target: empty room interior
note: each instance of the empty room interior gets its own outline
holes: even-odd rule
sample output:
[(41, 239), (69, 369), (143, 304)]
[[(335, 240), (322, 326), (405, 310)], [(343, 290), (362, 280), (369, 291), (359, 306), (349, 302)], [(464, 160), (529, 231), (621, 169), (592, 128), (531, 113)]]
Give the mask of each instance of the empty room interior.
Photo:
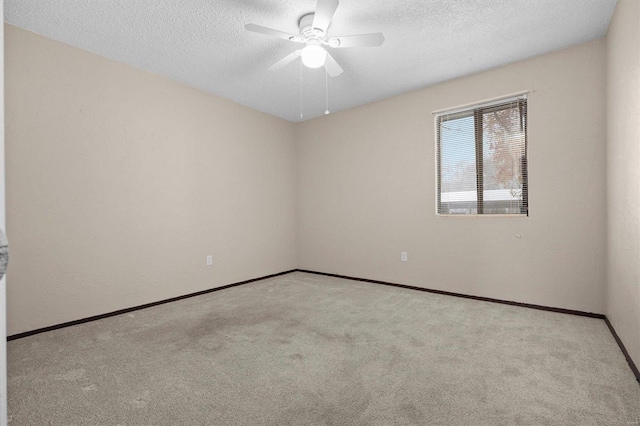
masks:
[(0, 302), (3, 310), (0, 391), (0, 425), (640, 425), (640, 0), (295, 0), (73, 1), (3, 0), (4, 114), (0, 221), (8, 246), (0, 235), (0, 270), (9, 254)]

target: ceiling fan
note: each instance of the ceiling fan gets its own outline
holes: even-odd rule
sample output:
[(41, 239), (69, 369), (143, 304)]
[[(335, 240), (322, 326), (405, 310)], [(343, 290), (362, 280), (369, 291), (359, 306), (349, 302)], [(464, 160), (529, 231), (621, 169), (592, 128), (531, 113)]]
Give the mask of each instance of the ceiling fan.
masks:
[(304, 65), (310, 68), (317, 68), (325, 66), (328, 75), (332, 77), (338, 76), (343, 72), (342, 68), (324, 47), (334, 48), (367, 47), (377, 47), (382, 45), (385, 39), (382, 33), (377, 33), (343, 36), (328, 38), (328, 28), (339, 4), (339, 0), (317, 0), (315, 13), (310, 13), (301, 17), (299, 21), (299, 36), (254, 24), (245, 24), (246, 30), (271, 36), (306, 45), (305, 47), (299, 49), (272, 65), (269, 70), (274, 71), (282, 68), (300, 57)]

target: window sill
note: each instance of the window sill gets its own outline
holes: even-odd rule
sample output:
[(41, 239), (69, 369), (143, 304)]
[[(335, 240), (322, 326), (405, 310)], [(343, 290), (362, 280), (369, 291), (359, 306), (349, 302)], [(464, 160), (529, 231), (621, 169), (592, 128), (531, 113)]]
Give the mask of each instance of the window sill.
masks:
[(486, 217), (490, 217), (497, 218), (495, 217), (514, 218), (528, 218), (529, 216), (525, 214), (437, 214), (436, 212), (436, 217), (446, 218), (463, 217), (471, 218)]

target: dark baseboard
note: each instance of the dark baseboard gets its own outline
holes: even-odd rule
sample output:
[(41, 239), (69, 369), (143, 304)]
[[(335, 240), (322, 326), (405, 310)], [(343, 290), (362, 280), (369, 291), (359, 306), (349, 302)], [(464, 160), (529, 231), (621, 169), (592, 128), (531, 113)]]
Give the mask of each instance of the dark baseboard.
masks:
[(402, 288), (443, 295), (458, 297), (475, 300), (509, 305), (566, 314), (603, 319), (607, 325), (625, 357), (638, 382), (640, 383), (640, 372), (616, 332), (609, 320), (605, 315), (581, 311), (550, 307), (539, 305), (516, 302), (438, 290), (376, 280), (341, 275), (300, 269), (295, 269), (226, 285), (172, 298), (98, 315), (50, 326), (8, 336), (6, 340), (10, 341), (58, 329), (98, 320), (139, 310), (206, 294), (254, 282), (295, 272), (300, 272), (338, 278)]
[(46, 332), (102, 319), (160, 305), (206, 294), (246, 284), (295, 272), (297, 270), (290, 270), (282, 272), (243, 281), (184, 295), (146, 304), (123, 309), (107, 313), (67, 322), (37, 329), (12, 335), (7, 337), (7, 341), (10, 341)]
[(640, 384), (640, 372), (608, 319), (605, 315), (581, 311), (550, 307), (503, 300), (463, 294), (438, 290), (429, 289), (407, 285), (369, 279), (360, 278), (328, 273), (299, 269), (296, 271), (351, 280), (403, 288), (444, 295), (465, 298), (475, 300), (497, 303), (534, 309), (574, 315), (595, 318), (604, 320), (620, 348), (637, 380)]
[(638, 368), (630, 356), (626, 348), (621, 340), (618, 335), (613, 326), (607, 317), (604, 318), (605, 322), (607, 325), (613, 336), (620, 348), (627, 361), (637, 380), (640, 384), (640, 372)]
[(369, 279), (346, 276), (335, 274), (298, 269), (297, 271), (302, 272), (351, 280), (379, 284), (426, 292), (437, 294), (464, 298), (469, 299), (503, 304), (553, 312), (589, 317), (593, 318), (604, 319), (605, 315), (595, 313), (544, 306), (504, 300), (463, 294), (459, 293), (431, 289), (407, 285)]

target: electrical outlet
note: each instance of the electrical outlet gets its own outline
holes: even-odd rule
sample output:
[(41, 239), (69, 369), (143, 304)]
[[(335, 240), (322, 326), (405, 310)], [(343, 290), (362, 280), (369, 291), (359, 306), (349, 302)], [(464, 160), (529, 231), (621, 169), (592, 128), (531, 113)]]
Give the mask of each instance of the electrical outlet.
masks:
[(212, 257), (212, 255), (208, 255), (206, 258), (206, 265), (208, 266), (212, 266), (213, 262)]
[(407, 262), (408, 257), (407, 252), (401, 252), (401, 261), (406, 262)]

